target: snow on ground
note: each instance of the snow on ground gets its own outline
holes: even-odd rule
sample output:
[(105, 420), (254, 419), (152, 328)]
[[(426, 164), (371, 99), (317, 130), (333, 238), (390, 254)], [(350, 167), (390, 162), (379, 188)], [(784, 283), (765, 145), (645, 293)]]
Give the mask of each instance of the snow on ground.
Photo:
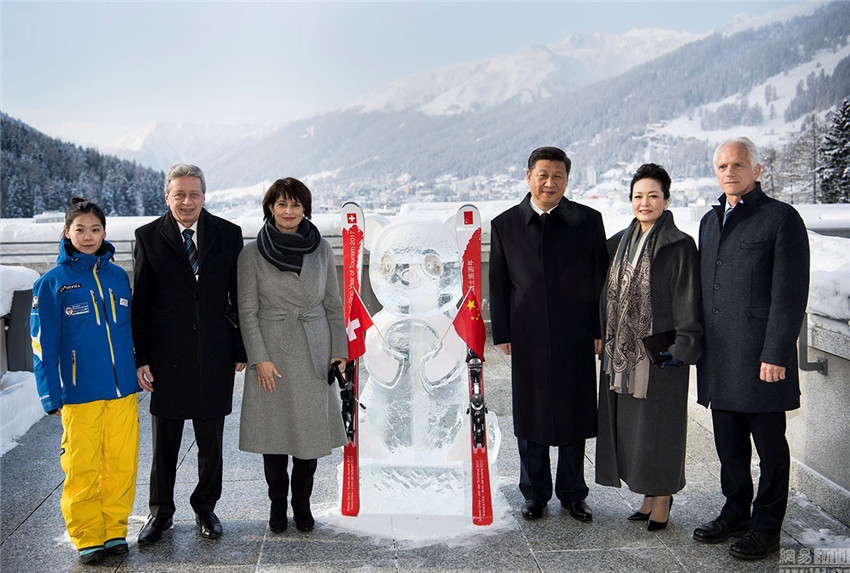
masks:
[(0, 266), (0, 310), (0, 316), (4, 316), (10, 312), (12, 305), (14, 291), (25, 291), (31, 289), (33, 284), (40, 276), (38, 272), (28, 268), (7, 266)]
[[(4, 372), (0, 378), (0, 456), (17, 445), (14, 440), (25, 433), (44, 413), (38, 397), (34, 375), (30, 372)], [(28, 268), (20, 267), (0, 266), (0, 316), (8, 314), (11, 309), (14, 291), (28, 291), (39, 277), (39, 273)], [(0, 352), (5, 353), (5, 347)]]
[(811, 259), (811, 267), (808, 312), (841, 321), (846, 324), (850, 319), (850, 239), (822, 236), (809, 231)]
[(29, 372), (5, 372), (0, 379), (0, 457), (18, 444), (14, 441), (22, 435), (37, 421), (45, 415), (38, 394), (33, 373)]
[(374, 514), (362, 513), (355, 518), (340, 515), (338, 504), (325, 504), (314, 509), (314, 514), (321, 517), (322, 524), (350, 533), (371, 538), (377, 544), (393, 541), (401, 542), (405, 549), (410, 549), (432, 545), (437, 542), (445, 543), (452, 548), (476, 542), (476, 537), (485, 534), (491, 534), (506, 530), (517, 528), (517, 524), (512, 515), (510, 506), (499, 488), (495, 486), (492, 490), (492, 498), (494, 521), (487, 527), (474, 525), (470, 516), (404, 515)]

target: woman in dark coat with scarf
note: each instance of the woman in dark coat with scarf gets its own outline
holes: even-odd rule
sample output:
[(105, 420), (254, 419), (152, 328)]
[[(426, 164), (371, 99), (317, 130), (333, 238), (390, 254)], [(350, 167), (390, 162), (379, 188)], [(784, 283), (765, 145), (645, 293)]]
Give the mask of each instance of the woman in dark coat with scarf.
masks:
[[(635, 218), (629, 227), (608, 240), (611, 260), (601, 302), (604, 343), (600, 375), (596, 483), (618, 487), (623, 480), (633, 492), (645, 495), (641, 508), (627, 519), (647, 522), (650, 531), (666, 528), (674, 494), (684, 487), (689, 364), (695, 364), (701, 353), (702, 330), (699, 321), (699, 294), (698, 253), (693, 239), (675, 227), (672, 214), (666, 210), (669, 201), (671, 180), (663, 167), (651, 163), (640, 166), (632, 179), (630, 193)], [(669, 332), (675, 333), (672, 344), (653, 365), (641, 339)]]
[[(311, 193), (303, 183), (293, 178), (278, 180), (269, 187), (262, 204), (265, 222), (257, 240), (244, 248), (238, 261), (239, 314), (242, 333), (250, 367), (246, 372), (240, 424), (240, 450), (263, 454), (264, 470), (271, 502), (269, 525), (274, 534), (287, 529), (287, 497), (291, 486), (291, 503), (296, 529), (309, 532), (315, 526), (309, 503), (318, 459), (346, 443), (338, 394), (327, 382), (328, 370), (333, 362), (346, 363), (347, 339), (332, 247), (311, 221)], [(292, 460), (291, 483), (288, 469), (290, 456)]]

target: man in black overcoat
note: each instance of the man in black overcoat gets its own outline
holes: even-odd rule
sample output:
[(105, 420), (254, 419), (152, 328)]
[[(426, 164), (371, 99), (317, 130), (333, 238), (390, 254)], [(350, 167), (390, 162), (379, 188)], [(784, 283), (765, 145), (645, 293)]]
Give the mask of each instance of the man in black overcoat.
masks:
[(185, 420), (192, 420), (198, 452), (198, 483), (190, 499), (201, 535), (212, 540), (221, 536), (222, 526), (214, 511), (222, 489), (222, 447), (225, 416), (231, 412), (234, 372), (243, 369), (246, 358), (238, 328), (236, 262), (243, 243), (241, 228), (204, 210), (206, 180), (197, 166), (180, 164), (170, 168), (165, 180), (165, 199), (169, 212), (136, 230), (132, 323), (138, 384), (152, 393), (150, 403), (153, 443), (149, 506), (151, 514), (138, 539), (139, 544), (154, 544), (171, 525), (175, 507), (173, 496), (178, 457)]
[[(804, 222), (793, 207), (764, 195), (757, 180), (761, 171), (757, 148), (748, 138), (737, 138), (720, 144), (714, 155), (714, 172), (723, 191), (718, 204), (701, 219), (699, 236), (704, 352), (698, 364), (698, 402), (711, 407), (716, 447), (721, 464), (721, 487), (726, 500), (718, 518), (695, 529), (694, 538), (703, 543), (718, 543), (733, 537), (740, 538), (731, 545), (730, 554), (744, 560), (762, 559), (779, 548), (781, 526), (786, 510), (789, 482), (790, 456), (786, 438), (786, 411), (800, 407), (800, 393), (796, 343), (805, 313), (809, 281), (809, 246)], [(751, 472), (751, 436), (760, 458), (760, 477), (755, 500)]]
[(490, 309), (494, 344), (511, 357), (513, 418), (521, 462), (519, 487), (526, 501), (521, 512), (525, 519), (539, 519), (553, 491), (549, 457), (549, 446), (559, 447), (554, 493), (574, 519), (590, 522), (593, 513), (585, 501), (588, 491), (583, 474), (585, 440), (596, 435), (596, 355), (602, 350), (598, 304), (608, 262), (602, 218), (598, 211), (564, 198), (572, 163), (563, 151), (552, 146), (535, 149), (528, 160), (527, 181), (531, 191), (520, 204), (495, 217), (491, 224), (490, 279)]

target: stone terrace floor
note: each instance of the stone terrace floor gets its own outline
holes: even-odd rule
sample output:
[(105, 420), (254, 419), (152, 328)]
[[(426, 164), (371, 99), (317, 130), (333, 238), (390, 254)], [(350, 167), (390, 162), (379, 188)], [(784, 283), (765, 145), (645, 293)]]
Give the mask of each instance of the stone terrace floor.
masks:
[[(510, 361), (490, 345), (487, 350), (486, 390), (489, 409), (498, 415), (504, 440), (497, 464), (498, 499), (509, 507), (497, 521), (501, 525), (463, 539), (428, 544), (359, 535), (332, 525), (339, 517), (329, 515), (338, 507), (337, 471), (342, 451), (320, 460), (313, 499), (318, 526), (310, 533), (298, 532), (292, 525), (281, 535), (272, 534), (267, 526), (268, 505), (260, 455), (241, 452), (237, 449), (242, 377), (237, 380), (233, 415), (228, 417), (225, 429), (224, 492), (216, 510), (226, 531), (219, 541), (200, 539), (188, 500), (197, 475), (196, 450), (190, 423), (186, 427), (177, 478), (175, 525), (157, 545), (139, 550), (135, 540), (146, 519), (151, 448), (147, 395), (140, 394), (141, 446), (136, 500), (128, 535), (130, 555), (108, 558), (96, 569), (125, 572), (203, 571), (458, 571), (551, 572), (572, 571), (621, 572), (788, 571), (817, 548), (830, 547), (846, 565), (837, 570), (850, 571), (850, 529), (792, 490), (779, 553), (761, 562), (745, 563), (728, 555), (728, 543), (704, 546), (691, 540), (694, 527), (715, 517), (723, 501), (719, 485), (719, 464), (702, 408), (692, 403), (689, 427), (686, 489), (676, 495), (668, 528), (651, 534), (642, 524), (627, 522), (625, 518), (640, 505), (640, 497), (625, 488), (618, 489), (594, 485), (594, 441), (588, 441), (586, 473), (594, 519), (589, 525), (572, 520), (557, 502), (550, 503), (543, 519), (531, 523), (519, 515), (523, 500), (517, 489), (518, 457), (510, 419)], [(67, 536), (59, 507), (63, 477), (57, 457), (61, 432), (60, 419), (45, 416), (0, 461), (0, 569), (4, 572), (84, 570)], [(798, 571), (815, 571), (812, 564)], [(753, 472), (759, 472), (754, 458)]]

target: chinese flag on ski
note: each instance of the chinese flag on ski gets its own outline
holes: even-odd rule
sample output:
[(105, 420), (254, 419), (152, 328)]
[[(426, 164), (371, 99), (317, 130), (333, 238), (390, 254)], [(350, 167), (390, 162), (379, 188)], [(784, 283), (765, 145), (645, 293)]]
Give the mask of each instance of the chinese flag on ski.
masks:
[(365, 308), (358, 294), (355, 292), (351, 302), (347, 324), (348, 348), (348, 360), (351, 361), (357, 359), (365, 353), (365, 338), (366, 332), (373, 324), (372, 320), (368, 312)]
[(462, 302), (459, 310), (453, 322), (453, 326), (463, 341), (477, 354), (479, 358), (483, 358), (486, 334), (485, 328), (478, 302), (473, 291), (470, 289)]

